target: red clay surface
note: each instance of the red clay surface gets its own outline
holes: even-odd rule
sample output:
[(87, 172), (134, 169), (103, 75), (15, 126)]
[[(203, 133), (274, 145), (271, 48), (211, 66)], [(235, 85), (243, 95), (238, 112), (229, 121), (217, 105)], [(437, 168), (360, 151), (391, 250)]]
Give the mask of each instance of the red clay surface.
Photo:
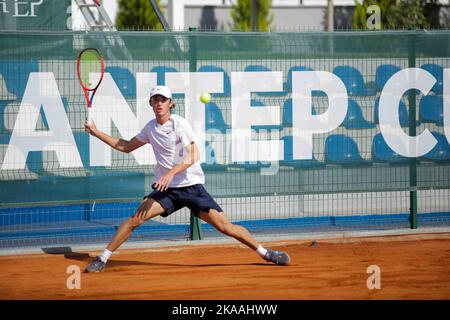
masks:
[[(103, 273), (91, 274), (80, 273), (81, 289), (67, 289), (67, 279), (72, 275), (65, 272), (70, 265), (77, 265), (83, 271), (85, 266), (98, 252), (83, 252), (63, 254), (46, 254), (0, 257), (0, 299), (161, 299), (165, 300), (260, 299), (437, 299), (450, 299), (450, 234), (399, 236), (368, 238), (318, 240), (316, 245), (311, 245), (312, 241), (288, 241), (264, 244), (269, 247), (287, 251), (293, 260), (290, 266), (278, 266), (266, 263), (254, 252), (238, 244), (189, 246), (133, 250), (120, 250), (113, 255)], [(372, 274), (366, 273), (369, 265), (377, 265), (381, 272), (381, 289), (368, 290), (367, 281)]]

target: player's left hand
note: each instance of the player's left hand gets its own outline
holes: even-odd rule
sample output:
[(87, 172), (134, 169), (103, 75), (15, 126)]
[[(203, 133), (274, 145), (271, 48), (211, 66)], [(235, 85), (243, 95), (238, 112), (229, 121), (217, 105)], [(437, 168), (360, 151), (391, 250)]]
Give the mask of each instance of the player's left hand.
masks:
[(156, 182), (155, 187), (158, 191), (162, 192), (167, 190), (170, 184), (173, 179), (174, 175), (168, 172), (165, 174)]

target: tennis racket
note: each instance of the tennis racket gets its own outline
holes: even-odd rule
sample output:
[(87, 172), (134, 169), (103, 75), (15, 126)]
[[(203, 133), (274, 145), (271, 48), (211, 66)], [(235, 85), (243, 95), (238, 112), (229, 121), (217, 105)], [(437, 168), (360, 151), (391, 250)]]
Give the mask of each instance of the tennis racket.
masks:
[[(104, 64), (104, 60), (101, 54), (97, 49), (93, 48), (88, 48), (81, 51), (77, 58), (77, 75), (81, 86), (84, 92), (87, 104), (88, 110), (88, 123), (91, 123), (91, 112), (92, 102), (96, 91), (100, 84), (103, 79), (105, 66)], [(90, 75), (94, 73), (100, 74), (100, 77), (96, 78), (96, 80), (91, 81)], [(89, 95), (90, 91), (93, 94)]]

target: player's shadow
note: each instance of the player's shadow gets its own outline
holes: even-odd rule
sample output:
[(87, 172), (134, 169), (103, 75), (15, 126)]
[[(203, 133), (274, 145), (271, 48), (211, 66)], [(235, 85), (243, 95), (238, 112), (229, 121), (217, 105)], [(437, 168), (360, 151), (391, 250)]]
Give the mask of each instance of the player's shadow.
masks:
[(165, 263), (147, 262), (127, 260), (109, 260), (107, 264), (108, 268), (120, 267), (135, 266), (147, 266), (170, 267), (191, 267), (195, 268), (212, 267), (235, 266), (253, 266), (257, 265), (270, 266), (275, 264), (270, 264), (262, 262), (260, 263), (224, 263), (202, 264), (192, 264), (170, 263)]
[[(147, 266), (170, 267), (189, 267), (198, 268), (207, 267), (250, 266), (277, 266), (274, 264), (262, 262), (252, 263), (225, 263), (203, 264), (187, 264), (165, 263), (148, 262), (128, 260), (116, 260), (110, 259), (107, 263), (107, 267), (110, 268), (133, 266)], [(83, 261), (87, 263), (93, 261), (94, 257), (86, 253), (73, 252), (70, 247), (54, 247), (52, 248), (41, 248), (43, 252), (47, 254), (58, 255), (64, 255), (65, 258), (71, 260)]]
[(58, 255), (63, 255), (66, 259), (82, 261), (86, 261), (87, 262), (91, 260), (92, 258), (89, 254), (85, 253), (73, 252), (71, 248), (72, 247), (53, 247), (51, 248), (41, 248), (43, 252), (47, 254)]

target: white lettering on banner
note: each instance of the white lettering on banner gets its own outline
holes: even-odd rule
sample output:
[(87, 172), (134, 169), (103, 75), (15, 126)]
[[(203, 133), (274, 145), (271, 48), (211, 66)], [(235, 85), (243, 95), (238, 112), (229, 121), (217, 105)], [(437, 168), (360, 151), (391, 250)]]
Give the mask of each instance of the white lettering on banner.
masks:
[(20, 14), (19, 11), (19, 6), (28, 5), (28, 3), (26, 2), (20, 2), (17, 0), (15, 0), (15, 6), (14, 17), (24, 17), (28, 16), (29, 12), (27, 9), (26, 14)]
[(9, 11), (7, 9), (7, 4), (6, 0), (2, 1), (0, 1), (0, 4), (2, 9), (2, 13), (9, 13)]
[[(37, 2), (33, 2), (29, 3), (25, 1), (21, 1), (15, 0), (15, 11), (14, 17), (36, 17), (35, 11), (35, 7), (41, 5), (43, 2), (43, 0), (38, 0)], [(22, 11), (25, 6), (27, 7), (27, 11), (26, 12)], [(28, 8), (30, 9), (28, 12)], [(21, 6), (22, 10), (20, 8)]]
[[(54, 75), (48, 72), (31, 72), (29, 77), (0, 170), (25, 169), (28, 153), (34, 151), (55, 152), (60, 168), (79, 167), (83, 166)], [(348, 97), (344, 84), (336, 75), (323, 71), (301, 71), (292, 73), (293, 123), (293, 159), (312, 159), (313, 135), (332, 131), (342, 123), (347, 112)], [(282, 72), (231, 72), (232, 96), (232, 126), (230, 151), (232, 161), (277, 161), (283, 159), (283, 140), (252, 140), (251, 127), (256, 125), (280, 125), (280, 106), (251, 107), (251, 92), (261, 92), (282, 91)], [(399, 154), (408, 157), (419, 157), (432, 150), (437, 141), (428, 129), (413, 137), (405, 133), (399, 123), (399, 102), (404, 93), (415, 88), (427, 96), (437, 79), (423, 69), (412, 68), (400, 71), (388, 80), (381, 94), (379, 110), (380, 130), (390, 148)], [(136, 73), (136, 113), (132, 111), (110, 74), (106, 73), (93, 101), (92, 117), (99, 129), (111, 135), (113, 123), (124, 139), (129, 139), (136, 135), (154, 115), (152, 108), (148, 105), (149, 90), (156, 82), (156, 73)], [(222, 72), (201, 73), (166, 73), (166, 81), (174, 93), (185, 93), (185, 116), (199, 138), (199, 146), (204, 160), (205, 122), (205, 106), (199, 100), (199, 95), (204, 92), (218, 93), (223, 92)], [(90, 137), (90, 166), (111, 166), (111, 148), (96, 138)], [(443, 69), (443, 90), (444, 132), (450, 143), (450, 69)], [(329, 105), (325, 113), (312, 115), (312, 93), (315, 89), (327, 93)], [(139, 165), (155, 164), (155, 156), (148, 144), (132, 153)], [(48, 130), (37, 130), (41, 109), (47, 120)], [(224, 150), (219, 158), (221, 163), (225, 162)]]
[[(134, 132), (133, 136), (137, 135), (147, 123), (155, 117), (154, 113), (151, 106), (149, 104), (150, 88), (156, 85), (157, 81), (157, 73), (142, 72), (138, 72), (136, 75), (136, 94), (137, 96), (136, 101), (136, 105), (138, 125), (138, 130)], [(146, 165), (156, 164), (156, 159), (153, 150), (151, 146), (148, 144), (132, 152), (136, 159), (139, 164), (148, 164)]]
[[(94, 96), (92, 107), (91, 116), (98, 129), (110, 135), (112, 128), (112, 121), (119, 132), (124, 139), (130, 139), (134, 137), (154, 115), (152, 108), (148, 106), (149, 88), (156, 84), (156, 74), (145, 73), (137, 74), (137, 78), (139, 81), (137, 85), (137, 94), (138, 94), (136, 115), (135, 115), (122, 95), (118, 87), (109, 73), (105, 73), (103, 80)], [(100, 140), (95, 138), (90, 138), (90, 166), (111, 166), (111, 148)], [(134, 151), (132, 153), (139, 165), (147, 165), (155, 163), (154, 156), (149, 146), (145, 146)], [(98, 77), (100, 74), (91, 74), (90, 77)], [(96, 79), (91, 78), (94, 84)], [(142, 101), (147, 100), (147, 105)]]
[(283, 159), (283, 150), (284, 146), (283, 141), (275, 140), (252, 141), (251, 134), (251, 126), (262, 125), (280, 125), (280, 106), (251, 107), (251, 92), (270, 92), (283, 90), (282, 77), (282, 72), (231, 72), (232, 110), (232, 152), (232, 161), (277, 161)]
[(450, 145), (450, 69), (444, 69), (443, 72), (443, 108), (444, 114), (443, 113), (444, 118), (443, 120), (444, 127), (444, 131), (448, 142)]
[[(293, 123), (293, 159), (312, 159), (313, 143), (313, 134), (324, 133), (331, 131), (338, 127), (344, 120), (347, 112), (348, 104), (348, 99), (346, 87), (340, 78), (330, 72), (320, 71), (300, 71), (296, 72), (292, 72), (293, 102), (292, 100)], [(316, 115), (312, 115), (312, 91), (316, 90), (323, 91), (328, 97), (328, 108), (326, 112)]]
[[(1, 168), (2, 170), (17, 169), (25, 169), (28, 153), (32, 151), (53, 151), (55, 152), (61, 168), (78, 167), (83, 167), (72, 132), (55, 79), (54, 74), (49, 72), (32, 72), (29, 76), (23, 99), (20, 106), (14, 126), (10, 141)], [(35, 129), (39, 118), (41, 106), (43, 110), (48, 124), (48, 130), (44, 131)]]
[(214, 93), (223, 93), (223, 73), (219, 72), (201, 72), (197, 73), (193, 72), (174, 72), (165, 74), (167, 87), (168, 85), (171, 89), (172, 93), (181, 93), (185, 94), (184, 104), (185, 112), (185, 117), (191, 126), (198, 139), (198, 146), (201, 157), (201, 161), (205, 162), (205, 106), (200, 100), (200, 95), (205, 92)]
[(428, 72), (419, 68), (410, 68), (399, 71), (387, 81), (381, 93), (379, 109), (379, 114), (380, 130), (386, 142), (391, 149), (402, 156), (409, 157), (419, 157), (431, 151), (437, 142), (429, 130), (425, 129), (422, 133), (414, 137), (408, 135), (402, 130), (399, 119), (399, 104), (402, 97), (405, 92), (411, 89), (418, 89), (425, 95), (427, 95), (437, 80)]
[(36, 16), (35, 13), (35, 9), (36, 11), (35, 7), (42, 4), (43, 2), (43, 0), (39, 0), (36, 2), (31, 2), (30, 4), (30, 8), (31, 12), (30, 16), (34, 17)]

